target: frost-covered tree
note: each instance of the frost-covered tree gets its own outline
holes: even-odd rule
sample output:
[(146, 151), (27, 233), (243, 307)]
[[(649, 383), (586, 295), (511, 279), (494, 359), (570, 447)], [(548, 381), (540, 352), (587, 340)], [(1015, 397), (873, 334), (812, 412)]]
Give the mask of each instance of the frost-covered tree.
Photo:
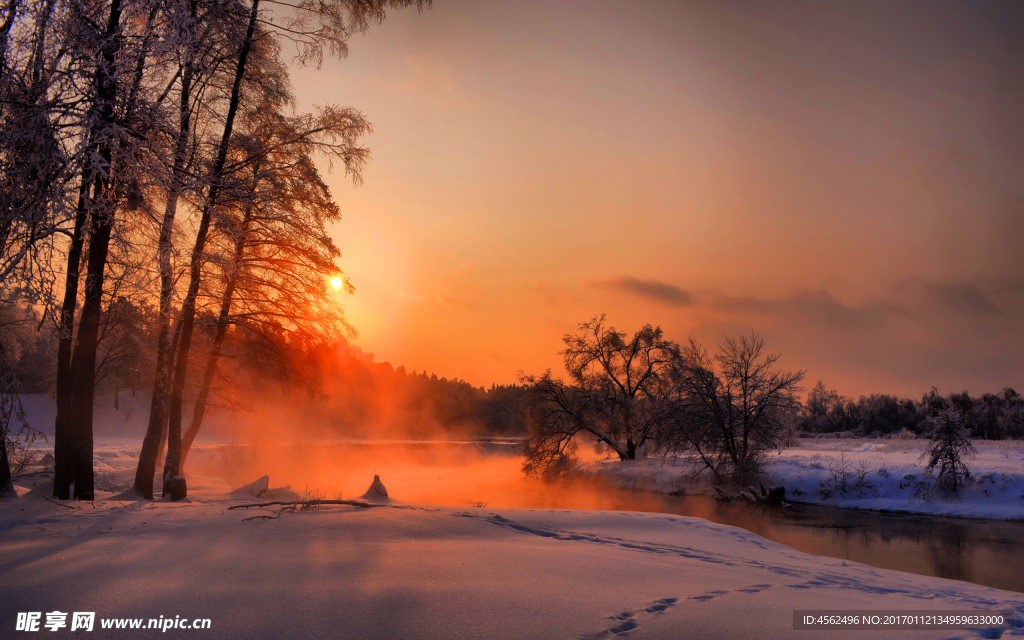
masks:
[(964, 460), (976, 454), (976, 450), (972, 443), (960, 411), (945, 409), (937, 413), (931, 420), (933, 431), (930, 438), (931, 442), (928, 453), (929, 459), (927, 467), (929, 473), (939, 468), (934, 487), (943, 495), (954, 496), (960, 493), (965, 484), (972, 479), (972, 475)]
[[(231, 78), (214, 129), (222, 122), (201, 179), (203, 186), (197, 199), (198, 223), (190, 252), (187, 285), (182, 300), (171, 354), (158, 360), (155, 393), (166, 397), (154, 397), (153, 408), (166, 407), (166, 430), (167, 454), (163, 476), (165, 483), (170, 483), (180, 472), (182, 409), (193, 337), (203, 284), (205, 261), (213, 223), (227, 195), (225, 191), (234, 160), (229, 154), (234, 140), (236, 121), (242, 122), (247, 104), (252, 106), (251, 93), (245, 89), (258, 75), (258, 62), (270, 58), (268, 67), (277, 61), (282, 41), (297, 45), (299, 62), (320, 63), (324, 48), (334, 55), (345, 56), (350, 36), (383, 21), (388, 10), (415, 5), (421, 8), (430, 4), (429, 0), (300, 0), (294, 3), (275, 0), (251, 0), (235, 17), (242, 28), (232, 55), (224, 62)], [(162, 439), (161, 420), (151, 419), (145, 436), (134, 491), (147, 498), (152, 495), (152, 475), (149, 470), (156, 462), (157, 450)], [(258, 93), (274, 88), (265, 85)]]
[(358, 182), (367, 153), (358, 140), (371, 129), (360, 113), (352, 109), (326, 108), (315, 114), (286, 118), (272, 109), (256, 109), (237, 136), (235, 152), (239, 160), (227, 186), (231, 204), (222, 206), (213, 240), (207, 280), (221, 296), (206, 366), (197, 394), (191, 424), (182, 437), (182, 465), (203, 421), (219, 359), (230, 328), (250, 339), (260, 340), (266, 333), (282, 333), (306, 343), (329, 342), (352, 331), (327, 289), (328, 274), (348, 283), (334, 261), (341, 255), (327, 231), (327, 225), (340, 219), (340, 212), (311, 157), (314, 152), (342, 162), (348, 175)]
[(173, 355), (172, 319), (176, 277), (173, 261), (175, 250), (173, 242), (179, 201), (200, 198), (203, 185), (202, 169), (209, 161), (210, 134), (203, 135), (220, 116), (226, 96), (220, 87), (230, 85), (233, 71), (231, 61), (236, 54), (244, 23), (244, 7), (237, 2), (201, 3), (196, 0), (179, 0), (166, 3), (166, 38), (175, 44), (171, 65), (176, 70), (165, 91), (176, 104), (176, 125), (168, 142), (170, 159), (163, 186), (164, 193), (163, 214), (160, 220), (156, 250), (160, 286), (156, 334), (155, 369), (148, 426), (135, 479), (135, 490), (144, 497), (151, 498), (155, 466), (167, 433), (167, 404)]
[[(150, 499), (159, 444), (169, 442), (165, 475), (176, 476), (180, 450), (180, 418), (196, 316), (212, 312), (205, 279), (220, 220), (229, 218), (234, 206), (229, 187), (248, 159), (239, 157), (235, 129), (244, 130), (248, 112), (266, 107), (265, 95), (276, 91), (284, 98), (271, 105), (274, 115), (294, 107), (287, 93), (287, 48), (299, 62), (319, 65), (324, 51), (343, 57), (350, 37), (383, 20), (390, 9), (428, 6), (431, 0), (6, 0), (0, 4), (0, 294), (13, 293), (44, 309), (56, 332), (55, 498), (92, 498), (92, 416), (96, 385), (113, 371), (138, 369), (137, 342), (106, 331), (154, 298), (157, 313), (155, 379), (150, 419), (135, 485), (140, 494)], [(124, 270), (143, 247), (159, 266), (159, 290)], [(115, 291), (120, 283), (132, 283), (137, 291)], [(187, 269), (174, 263), (180, 254), (188, 257)], [(342, 111), (323, 111), (321, 120)], [(358, 154), (361, 150), (349, 144), (346, 151)]]
[(31, 448), (31, 443), (43, 435), (32, 428), (27, 421), (20, 397), (22, 390), (14, 365), (20, 350), (24, 348), (28, 334), (26, 324), (33, 324), (35, 319), (31, 313), (12, 305), (10, 299), (0, 299), (0, 498), (14, 493), (12, 472), (16, 472), (34, 460), (34, 453)]
[(9, 455), (12, 448), (13, 441), (11, 437), (12, 429), (18, 423), (25, 425), (24, 412), (19, 399), (19, 385), (0, 341), (0, 498), (14, 493)]
[[(97, 356), (105, 300), (104, 286), (112, 245), (120, 240), (122, 214), (145, 209), (145, 186), (151, 174), (160, 172), (161, 158), (158, 132), (165, 126), (158, 89), (150, 81), (162, 71), (154, 62), (161, 43), (158, 2), (146, 0), (113, 0), (75, 9), (73, 26), (77, 32), (67, 40), (86, 70), (82, 77), (89, 105), (81, 119), (82, 138), (80, 180), (74, 232), (69, 253), (58, 350), (54, 496), (60, 498), (72, 497), (92, 500), (94, 479), (92, 466), (93, 426)], [(83, 257), (85, 264), (84, 290), (78, 322), (74, 328), (79, 271)]]
[(81, 99), (68, 68), (68, 48), (62, 45), (61, 33), (66, 24), (68, 5), (56, 0), (11, 0), (0, 11), (0, 281), (7, 285), (15, 284), (39, 296), (39, 269), (46, 269), (50, 248), (71, 214), (73, 183), (76, 173), (71, 158), (76, 141), (75, 105)]

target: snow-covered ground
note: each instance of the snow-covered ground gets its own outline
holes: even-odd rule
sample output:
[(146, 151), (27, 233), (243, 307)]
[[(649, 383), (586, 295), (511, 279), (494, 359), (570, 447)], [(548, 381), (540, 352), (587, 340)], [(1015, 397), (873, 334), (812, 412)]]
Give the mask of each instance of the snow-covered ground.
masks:
[[(785, 485), (789, 501), (854, 508), (993, 519), (1024, 520), (1024, 441), (976, 441), (977, 455), (967, 461), (976, 479), (957, 499), (944, 499), (931, 490), (932, 478), (925, 469), (926, 460), (922, 459), (927, 440), (801, 439), (798, 445), (770, 455), (766, 467), (766, 484)], [(610, 459), (589, 462), (580, 466), (581, 474), (620, 486), (665, 492), (708, 491), (709, 487), (700, 478), (692, 479), (699, 467), (687, 461), (649, 458), (625, 463)]]
[[(118, 498), (135, 471), (138, 437), (107, 436), (96, 439), (97, 501), (93, 504), (53, 503), (46, 473), (18, 477), (19, 499), (0, 502), (0, 638), (34, 637), (14, 631), (18, 612), (96, 611), (97, 620), (110, 619), (209, 618), (210, 630), (167, 630), (169, 637), (210, 638), (681, 638), (986, 638), (1024, 635), (1024, 626), (1009, 630), (989, 628), (933, 631), (793, 631), (793, 610), (1015, 611), (1024, 617), (1024, 595), (978, 585), (881, 569), (841, 559), (806, 554), (738, 528), (680, 515), (621, 511), (447, 507), (407, 503), (389, 487), (393, 501), (377, 509), (326, 505), (316, 510), (289, 512), (275, 508), (228, 510), (246, 500), (289, 497), (286, 491), (254, 497), (219, 479), (190, 476), (188, 503), (147, 503)], [(849, 494), (822, 500), (816, 488), (830, 477), (829, 463), (845, 455), (855, 482), (857, 465), (864, 459), (889, 499), (900, 499), (898, 484), (876, 473), (882, 467), (897, 479), (921, 469), (917, 441), (812, 441), (779, 455), (768, 468), (788, 487), (812, 494), (806, 499), (855, 506), (881, 498)], [(687, 469), (648, 460), (630, 464), (599, 462), (587, 466), (591, 473), (605, 473), (621, 484), (671, 491), (678, 489)], [(980, 443), (974, 472), (1006, 474), (1020, 495), (1021, 448), (1015, 443)], [(133, 637), (157, 632), (99, 628), (88, 637)], [(978, 486), (977, 503), (973, 508), (1000, 503)]]
[[(221, 480), (191, 478), (189, 503), (147, 503), (119, 500), (106, 493), (93, 504), (58, 504), (42, 498), (45, 489), (0, 504), (0, 629), (2, 638), (32, 637), (14, 631), (18, 612), (95, 611), (97, 618), (209, 618), (210, 630), (168, 630), (167, 636), (194, 638), (488, 638), (778, 638), (994, 638), (1002, 629), (879, 632), (859, 631), (793, 631), (794, 609), (1015, 611), (1024, 615), (1024, 595), (966, 583), (919, 576), (799, 552), (740, 529), (693, 518), (652, 513), (431, 507), (394, 501), (379, 508), (331, 507), (278, 515), (278, 508), (232, 510), (231, 487)], [(86, 637), (121, 638), (155, 633), (100, 628)], [(1004, 633), (1024, 635), (1022, 627)]]

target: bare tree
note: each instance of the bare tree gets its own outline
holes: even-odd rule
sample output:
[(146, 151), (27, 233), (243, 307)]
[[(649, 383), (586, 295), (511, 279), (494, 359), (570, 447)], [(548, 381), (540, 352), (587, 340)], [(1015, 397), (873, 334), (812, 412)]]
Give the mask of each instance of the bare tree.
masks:
[(930, 421), (933, 426), (931, 445), (927, 453), (929, 460), (927, 468), (930, 473), (938, 466), (939, 470), (934, 487), (944, 496), (955, 496), (961, 491), (965, 484), (972, 479), (972, 475), (964, 459), (978, 453), (971, 441), (961, 413), (954, 409), (946, 409), (939, 412)]
[[(104, 297), (104, 280), (118, 213), (140, 208), (143, 193), (141, 185), (158, 151), (148, 133), (162, 126), (158, 101), (146, 83), (148, 64), (157, 40), (157, 4), (111, 0), (109, 5), (101, 5), (95, 18), (83, 14), (79, 16), (82, 32), (81, 42), (74, 42), (83, 52), (94, 51), (94, 68), (88, 79), (95, 95), (82, 125), (87, 133), (80, 179), (79, 212), (88, 240), (83, 301), (69, 364), (66, 347), (58, 350), (58, 411), (55, 428), (55, 497), (67, 499), (73, 482), (75, 499), (93, 498), (92, 435), (97, 352)], [(73, 310), (78, 291), (71, 289), (69, 276), (64, 308)], [(61, 329), (61, 341), (71, 340), (71, 323)], [(69, 259), (68, 271), (77, 273), (77, 266)]]
[[(319, 63), (324, 46), (337, 55), (346, 55), (348, 37), (384, 20), (387, 8), (401, 8), (414, 4), (422, 8), (430, 3), (426, 0), (334, 0), (330, 2), (315, 0), (301, 0), (295, 3), (280, 3), (273, 0), (262, 0), (268, 4), (281, 4), (288, 10), (285, 17), (277, 21), (262, 9), (261, 0), (251, 0), (245, 30), (234, 61), (234, 77), (226, 107), (223, 130), (206, 177), (208, 186), (202, 200), (201, 213), (193, 247), (191, 251), (187, 290), (182, 301), (176, 348), (169, 378), (167, 452), (164, 470), (165, 494), (180, 471), (182, 406), (198, 301), (203, 275), (203, 266), (211, 224), (221, 202), (221, 195), (228, 169), (228, 152), (231, 147), (236, 119), (243, 102), (243, 83), (249, 70), (250, 56), (257, 60), (260, 47), (274, 49), (278, 36), (300, 46), (300, 60)], [(137, 487), (137, 491), (147, 496), (147, 487)], [(140, 459), (140, 467), (149, 465), (149, 459)], [(150, 428), (147, 432), (147, 440), (156, 437)]]
[(17, 299), (0, 298), (0, 498), (14, 493), (13, 475), (35, 459), (34, 453), (31, 449), (31, 443), (44, 435), (29, 425), (20, 399), (21, 385), (13, 367), (19, 351), (23, 349), (31, 332), (28, 327), (35, 325), (35, 318), (29, 309), (18, 308)]
[(533, 474), (566, 467), (577, 447), (576, 437), (580, 434), (587, 434), (616, 453), (621, 460), (632, 460), (646, 443), (656, 437), (663, 415), (662, 404), (672, 385), (671, 374), (679, 353), (678, 344), (664, 339), (661, 327), (644, 326), (629, 340), (626, 334), (606, 325), (603, 315), (580, 325), (581, 333), (577, 335), (568, 334), (563, 338), (565, 366), (571, 382), (567, 384), (552, 378), (549, 372), (540, 377), (523, 377), (522, 382), (531, 386), (533, 396), (528, 406), (532, 435), (527, 445), (525, 471)]
[(799, 384), (804, 376), (804, 371), (790, 372), (775, 368), (781, 354), (765, 354), (765, 339), (756, 333), (736, 339), (726, 337), (715, 356), (711, 356), (692, 337), (683, 350), (674, 373), (676, 380), (675, 399), (669, 406), (667, 418), (674, 426), (672, 435), (665, 440), (670, 450), (694, 454), (714, 476), (716, 482), (734, 481), (743, 484), (753, 479), (760, 471), (764, 455), (768, 450), (780, 447), (788, 424), (800, 406), (796, 394), (801, 390)]
[(68, 83), (58, 81), (64, 76), (57, 71), (66, 57), (62, 48), (53, 46), (62, 17), (57, 1), (23, 2), (17, 1), (6, 2), (0, 18), (0, 281), (7, 283), (15, 280), (32, 289), (39, 267), (45, 268), (48, 258), (41, 245), (49, 246), (60, 232), (69, 214), (71, 180), (75, 177), (70, 157), (62, 114), (72, 109), (76, 96), (67, 95)]
[(196, 0), (168, 4), (168, 31), (178, 46), (176, 53), (177, 70), (167, 89), (177, 86), (177, 128), (173, 136), (172, 162), (167, 180), (163, 215), (160, 221), (156, 250), (160, 281), (155, 372), (148, 425), (134, 482), (135, 492), (148, 499), (152, 499), (155, 467), (166, 441), (168, 400), (176, 338), (172, 333), (173, 298), (176, 279), (172, 259), (174, 254), (173, 237), (179, 203), (183, 195), (198, 195), (202, 181), (195, 179), (198, 169), (207, 158), (202, 143), (201, 126), (217, 119), (217, 109), (224, 101), (217, 96), (216, 86), (229, 82), (233, 71), (232, 58), (237, 52), (240, 36), (237, 13), (240, 6), (233, 3), (200, 3)]
[[(168, 457), (164, 476), (176, 478), (180, 455), (180, 421), (196, 315), (203, 314), (203, 281), (211, 240), (233, 207), (229, 184), (247, 167), (233, 155), (235, 126), (244, 131), (248, 110), (262, 107), (259, 96), (279, 93), (274, 113), (291, 104), (281, 48), (294, 45), (300, 62), (319, 64), (325, 47), (332, 55), (345, 55), (348, 38), (383, 20), (388, 9), (430, 5), (429, 0), (233, 0), (211, 3), (194, 0), (4, 0), (0, 5), (0, 276), (5, 292), (34, 290), (35, 300), (57, 326), (55, 497), (89, 499), (92, 495), (92, 417), (96, 386), (114, 362), (126, 362), (124, 350), (104, 330), (130, 309), (109, 291), (111, 276), (120, 277), (112, 261), (127, 243), (155, 240), (160, 276), (157, 364), (150, 420), (135, 489), (150, 498), (161, 429), (167, 428)], [(181, 289), (176, 285), (173, 259), (180, 206), (188, 207), (196, 223), (188, 220), (189, 264)], [(342, 156), (347, 166), (365, 159), (365, 151), (351, 144)], [(159, 234), (138, 233), (138, 220), (150, 220)], [(182, 300), (177, 325), (172, 324), (174, 299)]]
[(221, 351), (231, 326), (240, 327), (252, 335), (269, 330), (292, 334), (305, 342), (328, 342), (352, 331), (344, 320), (342, 312), (327, 293), (327, 278), (343, 276), (334, 261), (341, 255), (327, 231), (326, 224), (341, 219), (339, 211), (310, 156), (315, 152), (340, 160), (356, 182), (368, 153), (358, 145), (359, 138), (370, 130), (368, 122), (355, 110), (327, 108), (314, 115), (286, 118), (270, 110), (249, 123), (249, 131), (239, 136), (240, 182), (233, 186), (235, 207), (222, 207), (215, 244), (223, 245), (220, 302), (213, 340), (193, 411), (192, 421), (182, 440), (182, 464), (202, 424)]

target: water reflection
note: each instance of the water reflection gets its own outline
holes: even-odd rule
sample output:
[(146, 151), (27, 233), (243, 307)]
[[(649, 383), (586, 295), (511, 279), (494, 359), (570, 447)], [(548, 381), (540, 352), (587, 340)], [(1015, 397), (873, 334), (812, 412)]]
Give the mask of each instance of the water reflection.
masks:
[(844, 509), (798, 505), (783, 509), (771, 509), (746, 504), (702, 506), (693, 510), (694, 502), (715, 502), (701, 496), (686, 499), (666, 500), (665, 511), (687, 515), (699, 515), (713, 521), (745, 528), (765, 537), (802, 551), (860, 562), (879, 567), (972, 582), (1007, 590), (1024, 591), (1024, 523), (1018, 523), (905, 515), (890, 515)]
[(379, 474), (393, 497), (410, 502), (457, 506), (484, 505), (495, 508), (518, 508), (644, 511), (701, 517), (714, 522), (740, 527), (798, 550), (908, 572), (971, 582), (1024, 593), (1024, 523), (897, 515), (802, 505), (777, 510), (739, 502), (720, 503), (707, 496), (676, 496), (617, 488), (586, 481), (544, 482), (522, 477), (521, 460), (511, 445), (457, 442), (339, 442), (200, 447), (190, 458), (193, 474), (221, 476), (236, 485), (270, 473), (272, 486), (290, 485), (298, 491), (314, 490), (326, 497), (361, 495), (375, 474)]

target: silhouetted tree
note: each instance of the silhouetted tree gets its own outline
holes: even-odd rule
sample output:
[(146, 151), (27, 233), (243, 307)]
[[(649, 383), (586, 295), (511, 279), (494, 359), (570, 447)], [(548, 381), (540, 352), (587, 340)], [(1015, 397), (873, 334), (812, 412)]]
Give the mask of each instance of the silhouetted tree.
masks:
[(20, 402), (19, 395), (20, 389), (3, 347), (2, 341), (0, 341), (0, 498), (14, 493), (11, 466), (9, 456), (14, 444), (11, 434), (12, 428), (17, 422), (25, 426), (24, 412)]
[(43, 434), (29, 426), (20, 398), (22, 389), (14, 367), (17, 357), (26, 344), (31, 333), (28, 327), (34, 324), (35, 318), (30, 309), (19, 308), (18, 304), (7, 298), (0, 298), (0, 498), (14, 493), (13, 474), (33, 460), (33, 453), (30, 448), (31, 443)]
[(827, 387), (822, 380), (818, 380), (815, 386), (811, 389), (803, 406), (798, 424), (799, 430), (815, 433), (830, 433), (848, 430), (852, 428), (852, 417), (847, 409), (851, 403), (849, 399), (842, 396), (835, 390)]
[[(142, 185), (153, 166), (150, 161), (157, 154), (156, 133), (162, 127), (158, 97), (146, 87), (147, 70), (160, 68), (148, 65), (159, 36), (156, 30), (158, 5), (144, 0), (132, 1), (112, 0), (72, 9), (72, 32), (62, 43), (76, 51), (77, 59), (86, 71), (81, 80), (90, 87), (85, 115), (78, 124), (84, 133), (79, 172), (78, 199), (66, 270), (64, 300), (61, 308), (56, 391), (55, 460), (54, 497), (67, 499), (73, 483), (75, 499), (92, 499), (94, 481), (92, 463), (93, 434), (92, 429), (97, 353), (110, 248), (119, 214), (140, 208), (143, 203)], [(80, 263), (84, 256), (86, 271), (82, 304), (77, 329), (74, 325)], [(88, 238), (87, 252), (82, 251)]]
[(943, 495), (950, 496), (957, 495), (966, 483), (972, 479), (972, 475), (963, 458), (975, 455), (977, 451), (972, 444), (961, 413), (954, 409), (947, 409), (938, 413), (931, 421), (934, 429), (931, 436), (931, 445), (928, 452), (929, 460), (927, 468), (931, 473), (937, 466), (939, 470), (935, 484), (936, 489)]
[(573, 458), (577, 435), (585, 434), (614, 451), (622, 461), (636, 459), (638, 450), (655, 437), (663, 416), (660, 406), (669, 393), (671, 371), (679, 356), (679, 345), (664, 338), (660, 327), (644, 326), (629, 340), (626, 334), (606, 325), (603, 315), (580, 325), (581, 334), (565, 334), (563, 355), (570, 384), (552, 378), (550, 371), (539, 377), (525, 376), (521, 381), (532, 389), (532, 397), (527, 406), (531, 432), (524, 469), (531, 474), (565, 469)]
[(328, 341), (340, 334), (353, 334), (327, 289), (327, 278), (343, 276), (334, 261), (341, 255), (327, 231), (327, 225), (340, 219), (340, 213), (310, 156), (315, 152), (343, 161), (347, 172), (357, 183), (368, 152), (356, 143), (370, 126), (355, 110), (327, 108), (315, 116), (284, 118), (272, 109), (262, 110), (262, 117), (252, 117), (249, 130), (238, 136), (238, 181), (233, 187), (235, 207), (222, 207), (218, 222), (220, 257), (220, 301), (212, 343), (194, 407), (192, 422), (182, 438), (182, 463), (201, 426), (220, 355), (230, 326), (245, 326), (251, 332), (259, 333), (268, 328), (300, 335), (305, 342)]
[[(279, 57), (281, 41), (298, 46), (300, 62), (320, 63), (324, 48), (334, 55), (346, 55), (348, 38), (385, 19), (387, 10), (414, 5), (421, 8), (430, 4), (429, 0), (302, 0), (287, 4), (286, 10), (274, 11), (272, 6), (280, 4), (271, 0), (250, 0), (232, 5), (234, 21), (241, 27), (229, 57), (224, 59), (224, 67), (230, 70), (227, 95), (218, 97), (218, 107), (207, 123), (219, 131), (208, 151), (208, 162), (203, 162), (197, 204), (198, 220), (189, 257), (189, 265), (177, 325), (168, 342), (167, 313), (162, 314), (161, 338), (150, 418), (136, 475), (135, 491), (146, 498), (152, 496), (153, 472), (164, 431), (164, 416), (152, 413), (166, 411), (167, 455), (163, 472), (165, 483), (180, 473), (182, 413), (196, 322), (200, 309), (205, 264), (212, 227), (221, 208), (231, 198), (226, 192), (235, 160), (230, 154), (234, 141), (236, 123), (244, 121), (246, 109), (262, 103), (261, 99), (251, 100), (254, 93), (264, 96), (281, 88), (279, 108), (288, 102), (287, 88), (275, 83), (287, 73), (262, 73), (260, 69), (284, 69)], [(167, 271), (165, 254), (168, 244), (166, 239), (160, 243), (160, 256), (164, 281)], [(180, 114), (177, 141), (181, 142), (184, 117)], [(164, 229), (173, 221), (173, 216), (165, 210)], [(162, 289), (162, 305), (168, 297), (166, 284)], [(182, 82), (187, 67), (180, 64)], [(188, 12), (195, 23), (194, 8)]]
[(735, 339), (726, 337), (713, 357), (693, 339), (682, 349), (682, 356), (675, 370), (676, 396), (668, 416), (675, 427), (672, 440), (666, 443), (670, 450), (695, 454), (711, 472), (717, 482), (734, 481), (744, 485), (760, 472), (764, 454), (771, 449), (780, 447), (800, 405), (796, 395), (805, 372), (785, 372), (776, 367), (780, 354), (765, 354), (765, 340), (756, 334)]

